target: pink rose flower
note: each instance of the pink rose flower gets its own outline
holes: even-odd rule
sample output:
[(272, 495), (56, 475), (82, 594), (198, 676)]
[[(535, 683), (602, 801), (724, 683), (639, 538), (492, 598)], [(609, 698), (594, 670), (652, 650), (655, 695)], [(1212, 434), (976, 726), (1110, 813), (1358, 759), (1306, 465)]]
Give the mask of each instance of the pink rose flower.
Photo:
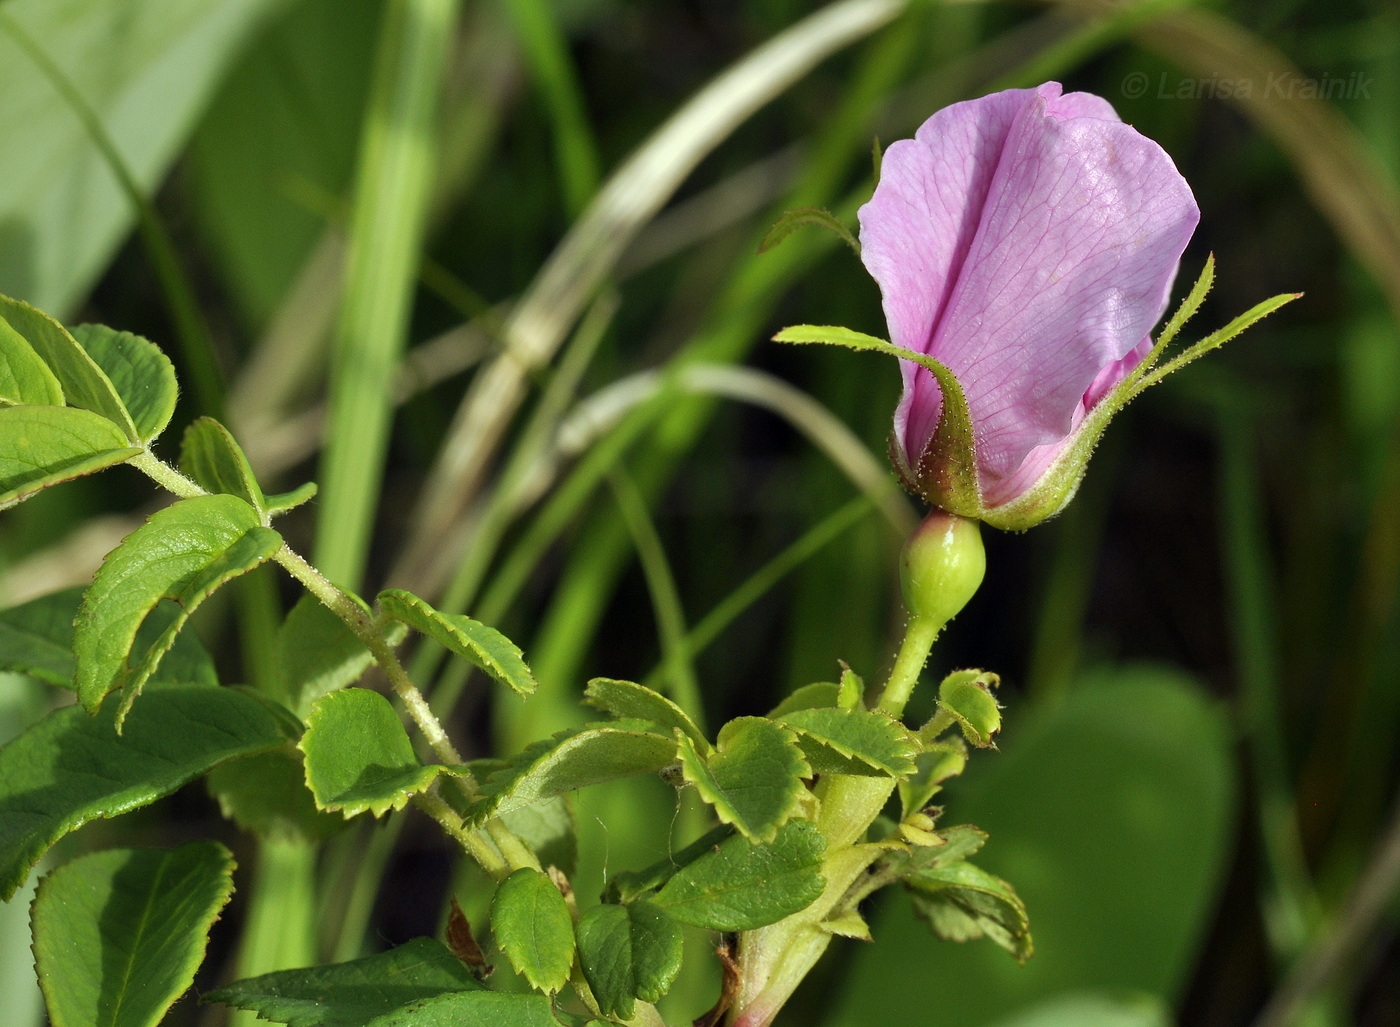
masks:
[(1107, 101), (1087, 93), (1066, 93), (1054, 82), (1029, 90), (1009, 90), (950, 106), (929, 117), (912, 139), (895, 142), (886, 150), (875, 195), (859, 211), (862, 260), (879, 285), (892, 343), (942, 362), (960, 384), (970, 419), (976, 498), (952, 488), (945, 449), (935, 444), (943, 403), (941, 387), (929, 369), (902, 359), (904, 391), (895, 415), (891, 448), (896, 467), (907, 486), (933, 503), (1005, 527), (1026, 527), (1058, 511), (1072, 495), (1085, 461), (1066, 457), (1086, 416), (1153, 349), (1150, 332), (1163, 315), (1182, 253), (1200, 217), (1189, 186), (1161, 147), (1121, 121)]

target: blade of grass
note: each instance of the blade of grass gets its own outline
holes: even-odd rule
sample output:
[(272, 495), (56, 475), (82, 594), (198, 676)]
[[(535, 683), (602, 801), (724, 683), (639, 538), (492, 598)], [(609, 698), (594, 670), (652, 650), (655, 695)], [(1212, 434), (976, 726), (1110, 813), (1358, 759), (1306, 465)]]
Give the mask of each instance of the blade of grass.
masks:
[(1284, 743), (1279, 689), (1277, 617), (1272, 597), (1276, 594), (1269, 569), (1249, 417), (1235, 404), (1223, 398), (1220, 419), (1221, 454), (1219, 472), (1222, 536), (1238, 671), (1243, 697), (1242, 717), (1259, 799), (1259, 824), (1269, 879), (1264, 920), (1272, 949), (1282, 961), (1292, 961), (1304, 947), (1320, 914), (1302, 848)]
[[(709, 611), (691, 630), (684, 640), (686, 653), (691, 660), (699, 655), (735, 620), (790, 573), (873, 511), (874, 503), (870, 496), (864, 495), (855, 498), (825, 517), (747, 578)], [(661, 663), (642, 682), (655, 689), (666, 667)]]
[(704, 731), (704, 714), (699, 685), (687, 643), (686, 621), (680, 594), (661, 539), (646, 503), (625, 470), (618, 468), (609, 473), (608, 480), (619, 511), (630, 535), (647, 582), (661, 645), (665, 675), (670, 681), (669, 695)]
[(86, 131), (135, 211), (141, 238), (156, 272), (163, 296), (176, 331), (182, 360), (202, 412), (220, 418), (223, 410), (223, 381), (215, 357), (212, 340), (168, 231), (96, 111), (62, 70), (7, 10), (0, 6), (0, 27), (13, 39), (67, 103)]
[(433, 172), (436, 114), (447, 52), (452, 44), (459, 0), (393, 0), (386, 14), (361, 146), (348, 248), (344, 299), (333, 345), (328, 427), (324, 453), (315, 563), (329, 578), (352, 588), (360, 587), (382, 479), (393, 402), (390, 388), (406, 337)]
[(542, 94), (553, 126), (555, 150), (565, 207), (571, 218), (579, 214), (598, 187), (600, 162), (586, 114), (580, 85), (568, 51), (567, 42), (549, 5), (541, 0), (505, 0), (505, 5), (514, 24), (536, 85)]
[(839, 0), (765, 43), (714, 80), (663, 125), (607, 182), (535, 279), (511, 317), (506, 329), (507, 351), (477, 377), (456, 416), (413, 515), (410, 546), (393, 577), (413, 585), (425, 564), (431, 561), (436, 544), (462, 510), (471, 505), (495, 449), (523, 399), (532, 370), (550, 361), (578, 314), (642, 226), (656, 214), (700, 160), (752, 114), (827, 57), (890, 22), (904, 6), (900, 0)]

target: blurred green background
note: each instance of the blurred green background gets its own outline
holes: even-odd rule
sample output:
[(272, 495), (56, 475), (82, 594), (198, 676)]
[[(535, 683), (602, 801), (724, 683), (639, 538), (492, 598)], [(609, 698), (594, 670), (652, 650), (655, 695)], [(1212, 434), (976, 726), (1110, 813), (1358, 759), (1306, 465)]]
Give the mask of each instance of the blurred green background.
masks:
[[(1357, 942), (1290, 1023), (1376, 1027), (1400, 1023), (1400, 912), (1392, 880), (1360, 923), (1349, 903), (1395, 815), (1400, 675), (1400, 9), (1391, 0), (954, 2), (739, 0), (2, 0), (0, 21), (0, 288), (74, 323), (92, 319), (146, 335), (171, 351), (186, 387), (177, 424), (222, 411), (271, 485), (321, 481), (321, 499), (287, 518), (288, 538), (349, 586), (402, 585), (498, 625), (522, 645), (544, 689), (529, 705), (494, 708), (426, 651), (413, 664), (473, 756), (520, 744), (581, 717), (576, 698), (589, 675), (644, 678), (670, 653), (659, 680), (681, 696), (699, 693), (708, 723), (765, 710), (795, 685), (834, 678), (843, 659), (870, 681), (888, 670), (900, 627), (894, 559), (915, 507), (891, 493), (882, 459), (899, 377), (888, 361), (839, 351), (789, 350), (764, 341), (786, 323), (840, 324), (883, 335), (877, 289), (847, 249), (810, 227), (760, 256), (757, 243), (785, 208), (824, 206), (849, 223), (872, 187), (871, 142), (903, 137), (946, 102), (1052, 78), (1100, 94), (1176, 159), (1203, 209), (1177, 292), (1214, 252), (1218, 285), (1186, 335), (1195, 339), (1269, 294), (1304, 290), (1305, 298), (1142, 399), (1116, 422), (1068, 512), (1025, 536), (989, 533), (985, 588), (938, 645), (928, 676), (969, 665), (1000, 672), (1007, 731), (947, 793), (947, 819), (989, 829), (985, 866), (1015, 883), (1030, 908), (1038, 953), (1024, 969), (987, 942), (937, 943), (890, 893), (871, 912), (877, 945), (841, 942), (785, 1013), (785, 1024), (1067, 1027), (1252, 1024), (1289, 976), (1349, 927)], [(218, 930), (201, 988), (232, 976), (241, 924), (268, 930), (288, 958), (343, 958), (439, 928), (450, 888), (471, 896), (430, 824), (351, 825), (317, 852), (283, 852), (226, 826), (203, 789), (189, 789), (133, 818), (89, 827), (75, 847), (218, 833), (240, 852), (240, 894)], [(0, 516), (0, 605), (81, 582), (154, 499), (145, 483), (124, 471), (63, 486)], [(580, 798), (580, 895), (596, 894), (607, 874), (659, 858), (690, 817), (660, 785), (593, 789)], [(296, 594), (268, 573), (196, 618), (230, 682), (266, 675), (267, 638)], [(21, 898), (0, 911), (0, 990), (10, 1023), (40, 1022)], [(32, 681), (0, 677), (0, 729), (8, 737), (50, 700)], [(716, 991), (713, 970), (685, 976), (666, 1010), (677, 1024), (703, 1012)], [(285, 932), (247, 902), (259, 893), (291, 902)], [(683, 639), (697, 624), (707, 643), (689, 670)], [(217, 1022), (186, 998), (171, 1022)], [(249, 876), (284, 859), (286, 880)], [(710, 107), (676, 113), (706, 87)]]

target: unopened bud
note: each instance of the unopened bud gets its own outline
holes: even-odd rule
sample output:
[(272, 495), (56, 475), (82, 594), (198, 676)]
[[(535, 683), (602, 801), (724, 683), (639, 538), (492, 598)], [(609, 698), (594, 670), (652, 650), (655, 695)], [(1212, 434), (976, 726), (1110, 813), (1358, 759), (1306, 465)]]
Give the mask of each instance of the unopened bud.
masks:
[(901, 579), (906, 607), (915, 618), (931, 620), (941, 625), (952, 619), (974, 595), (983, 580), (985, 569), (985, 554), (977, 521), (934, 509), (910, 537), (904, 546), (901, 562)]

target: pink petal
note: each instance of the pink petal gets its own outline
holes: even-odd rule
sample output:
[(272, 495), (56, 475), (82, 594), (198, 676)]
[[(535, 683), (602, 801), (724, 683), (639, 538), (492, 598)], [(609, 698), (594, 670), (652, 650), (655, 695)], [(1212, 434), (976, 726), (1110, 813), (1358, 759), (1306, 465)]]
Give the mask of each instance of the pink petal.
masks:
[[(1033, 91), (1010, 90), (943, 108), (926, 121), (913, 139), (894, 142), (883, 153), (879, 186), (871, 200), (858, 211), (863, 263), (880, 286), (892, 343), (927, 354), (939, 316), (974, 237), (1006, 134), (1016, 113)], [(940, 405), (939, 392), (929, 372), (903, 360), (904, 392), (895, 416), (896, 433), (913, 465), (936, 427)]]
[[(1080, 416), (1142, 358), (1136, 351), (1164, 311), (1177, 263), (1199, 217), (1189, 189), (1162, 149), (1119, 121), (1105, 100), (1085, 94), (1060, 95), (1059, 84), (1048, 83), (1035, 90), (1009, 91), (939, 111), (912, 140), (890, 146), (877, 195), (860, 211), (865, 263), (880, 284), (893, 342), (931, 354), (946, 363), (962, 383), (973, 418), (985, 504), (993, 506), (1015, 499), (1052, 461)], [(941, 402), (931, 374), (905, 366), (905, 393), (896, 416), (896, 433), (914, 467), (937, 423)]]

